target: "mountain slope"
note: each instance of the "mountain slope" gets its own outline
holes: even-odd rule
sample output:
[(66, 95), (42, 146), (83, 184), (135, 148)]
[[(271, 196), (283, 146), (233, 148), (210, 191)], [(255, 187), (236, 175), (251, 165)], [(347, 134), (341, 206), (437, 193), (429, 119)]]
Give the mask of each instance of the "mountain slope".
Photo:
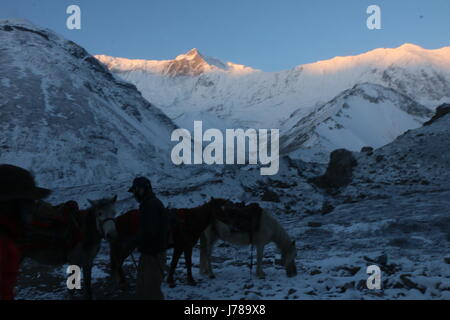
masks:
[(25, 21), (15, 20), (1, 20), (0, 25), (0, 129), (2, 133), (0, 137), (0, 162), (9, 162), (32, 169), (41, 183), (53, 186), (62, 185), (96, 183), (153, 170), (168, 159), (170, 135), (176, 125), (157, 108), (145, 100), (133, 85), (116, 78), (81, 47), (60, 37), (48, 30), (37, 27)]
[(292, 156), (298, 155), (304, 159), (318, 161), (327, 158), (329, 151), (340, 148), (344, 148), (354, 151), (359, 151), (362, 147), (367, 146), (378, 148), (392, 141), (401, 134), (410, 129), (417, 128), (433, 114), (430, 110), (392, 89), (377, 85), (366, 83), (345, 91), (330, 101), (320, 106), (304, 117), (300, 117), (295, 113), (282, 125), (286, 130), (283, 135), (282, 146), (282, 152), (287, 153), (294, 152)]

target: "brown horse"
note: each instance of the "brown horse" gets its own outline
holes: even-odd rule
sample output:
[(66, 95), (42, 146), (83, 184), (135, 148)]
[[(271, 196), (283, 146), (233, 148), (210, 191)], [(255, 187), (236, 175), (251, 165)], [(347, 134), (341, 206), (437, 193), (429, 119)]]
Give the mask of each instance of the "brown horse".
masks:
[[(23, 256), (47, 265), (60, 265), (67, 264), (79, 266), (83, 271), (85, 298), (92, 299), (91, 280), (91, 270), (93, 266), (93, 262), (100, 248), (101, 238), (115, 237), (115, 225), (112, 220), (116, 214), (115, 207), (116, 196), (95, 201), (89, 200), (91, 207), (79, 212), (77, 203), (73, 201), (54, 207), (44, 202), (39, 202), (33, 214), (33, 223), (28, 237), (22, 240)], [(64, 212), (64, 208), (69, 211)]]
[[(194, 286), (196, 283), (192, 275), (192, 252), (202, 233), (205, 230), (226, 201), (222, 199), (213, 199), (208, 202), (196, 208), (184, 209), (168, 209), (167, 211), (170, 216), (171, 242), (168, 247), (174, 249), (167, 281), (171, 287), (175, 287), (174, 274), (181, 254), (184, 253), (187, 271), (187, 283)], [(125, 285), (125, 278), (122, 266), (125, 259), (131, 254), (135, 247), (128, 247), (123, 245), (136, 235), (139, 229), (139, 210), (132, 210), (120, 216), (115, 219), (116, 224), (117, 236), (114, 240), (110, 241), (110, 246), (111, 270), (113, 278), (121, 285)]]

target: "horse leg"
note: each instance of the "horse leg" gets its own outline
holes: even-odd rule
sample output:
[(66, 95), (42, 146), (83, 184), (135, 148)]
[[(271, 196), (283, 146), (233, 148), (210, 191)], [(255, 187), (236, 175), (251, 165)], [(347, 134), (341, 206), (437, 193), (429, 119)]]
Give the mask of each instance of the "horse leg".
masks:
[(120, 277), (120, 273), (119, 268), (120, 270), (119, 255), (119, 247), (118, 242), (111, 242), (110, 245), (110, 263), (111, 275), (114, 281), (119, 284), (123, 281)]
[(175, 247), (174, 250), (170, 268), (169, 273), (167, 279), (168, 284), (169, 282), (169, 287), (173, 288), (174, 287), (175, 287), (174, 275), (178, 261), (181, 255), (182, 251), (182, 249)]
[(126, 286), (126, 279), (125, 274), (123, 268), (123, 263), (127, 256), (126, 253), (120, 252), (122, 253), (119, 257), (117, 263), (117, 274), (119, 286), (123, 288), (124, 287)]
[(213, 274), (211, 260), (212, 251), (214, 244), (217, 239), (216, 235), (210, 226), (201, 234), (200, 239), (200, 272), (203, 274), (207, 274), (211, 280), (216, 276)]
[(123, 266), (124, 261), (130, 256), (132, 256), (133, 263), (136, 268), (136, 264), (132, 255), (134, 250), (135, 250), (135, 247), (129, 248), (125, 248), (121, 246), (118, 256), (118, 270), (119, 280), (122, 287), (126, 287), (126, 278)]
[(200, 237), (200, 273), (203, 274), (208, 274), (208, 266), (206, 254), (207, 250), (207, 239), (205, 235), (206, 230), (205, 232), (202, 233)]
[(123, 268), (123, 264), (127, 257), (131, 254), (134, 249), (134, 248), (128, 249), (130, 248), (124, 248), (121, 244), (120, 242), (116, 242), (115, 244), (114, 242), (114, 253), (111, 252), (114, 256), (111, 261), (115, 279), (118, 284), (123, 289), (126, 285), (126, 277)]
[(194, 286), (197, 284), (192, 275), (192, 246), (185, 247), (184, 254), (186, 264), (187, 272), (187, 281), (189, 285), (193, 285)]
[(263, 279), (265, 278), (265, 274), (263, 270), (262, 269), (262, 261), (264, 254), (264, 245), (257, 245), (257, 268), (256, 272), (257, 276), (261, 279)]
[(83, 266), (84, 287), (84, 291), (85, 297), (87, 300), (92, 300), (92, 296), (91, 277), (92, 265), (85, 265), (87, 266)]
[(167, 263), (167, 251), (165, 251), (160, 255), (162, 255), (161, 258), (162, 262), (161, 265), (162, 263), (163, 273), (163, 278), (165, 277), (169, 270), (169, 265)]
[(213, 272), (212, 264), (211, 262), (212, 250), (214, 246), (216, 239), (215, 239), (211, 237), (211, 238), (208, 239), (206, 250), (206, 257), (207, 263), (208, 275), (210, 279), (214, 279), (215, 277), (214, 273)]

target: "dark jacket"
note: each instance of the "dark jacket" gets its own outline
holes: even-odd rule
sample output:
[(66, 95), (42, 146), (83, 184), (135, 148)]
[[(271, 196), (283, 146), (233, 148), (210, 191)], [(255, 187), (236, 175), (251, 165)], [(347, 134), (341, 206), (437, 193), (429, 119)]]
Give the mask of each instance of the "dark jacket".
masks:
[(139, 210), (141, 215), (140, 224), (140, 228), (136, 243), (139, 251), (144, 254), (155, 255), (166, 250), (168, 246), (169, 225), (168, 216), (164, 206), (160, 200), (153, 194), (141, 202)]
[(16, 244), (15, 239), (19, 232), (19, 223), (14, 216), (9, 216), (0, 212), (0, 300), (10, 300), (14, 299), (14, 287), (17, 281), (22, 253), (18, 245)]

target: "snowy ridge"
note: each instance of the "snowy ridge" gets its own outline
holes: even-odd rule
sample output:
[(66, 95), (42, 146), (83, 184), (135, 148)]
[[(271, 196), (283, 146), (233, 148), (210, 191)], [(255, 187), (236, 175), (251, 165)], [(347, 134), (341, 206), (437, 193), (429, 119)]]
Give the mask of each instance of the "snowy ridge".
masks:
[[(195, 65), (183, 64), (183, 68), (175, 68), (172, 61), (138, 61), (102, 56), (96, 57), (121, 78), (136, 85), (146, 98), (153, 102), (181, 127), (191, 128), (194, 120), (203, 120), (204, 127), (229, 128), (279, 128), (284, 132), (290, 132), (289, 122), (298, 122), (341, 94), (357, 85), (368, 83), (388, 88), (400, 96), (404, 96), (431, 110), (437, 106), (450, 100), (450, 47), (433, 50), (428, 50), (412, 44), (406, 44), (395, 49), (378, 49), (356, 56), (340, 57), (305, 65), (301, 65), (291, 70), (272, 73), (257, 71), (237, 75), (228, 71), (210, 72), (218, 67), (208, 64), (209, 72), (205, 71), (205, 64)], [(421, 118), (411, 114), (410, 120), (398, 119), (403, 123), (397, 123), (395, 118), (387, 124), (380, 124), (381, 131), (386, 125), (410, 130), (426, 120), (427, 113), (422, 113)], [(317, 141), (324, 153), (330, 152), (332, 146), (354, 149), (362, 143), (329, 143), (325, 141)], [(295, 142), (287, 149), (296, 156), (309, 160), (310, 155), (299, 150), (295, 153), (294, 146), (300, 147), (303, 143)], [(198, 49), (180, 56), (180, 61), (202, 59)], [(177, 70), (186, 76), (181, 77), (167, 76), (167, 70)], [(383, 139), (383, 143), (391, 142), (394, 137), (391, 133), (388, 140)], [(364, 123), (348, 124), (351, 128)], [(291, 140), (295, 138), (287, 136), (283, 139)], [(396, 135), (404, 132), (396, 130)], [(406, 122), (413, 126), (405, 126)]]
[(180, 76), (197, 76), (204, 73), (215, 72), (227, 72), (235, 75), (253, 72), (257, 70), (248, 67), (230, 62), (225, 63), (215, 58), (204, 56), (195, 47), (185, 54), (178, 55), (174, 60), (148, 60), (136, 59), (116, 58), (103, 55), (96, 55), (96, 58), (106, 65), (111, 71), (115, 72), (144, 71), (150, 73), (173, 77)]
[(313, 72), (319, 73), (334, 72), (341, 70), (345, 70), (359, 66), (367, 67), (369, 65), (376, 67), (388, 67), (393, 64), (404, 67), (418, 68), (419, 69), (427, 65), (438, 65), (448, 72), (450, 72), (450, 46), (432, 50), (423, 48), (417, 45), (409, 43), (406, 43), (397, 48), (380, 48), (356, 56), (338, 57), (298, 67), (296, 68), (307, 68)]
[(449, 86), (450, 62), (450, 46), (432, 50), (425, 49), (417, 45), (407, 43), (397, 48), (380, 48), (355, 56), (339, 57), (296, 67), (297, 70), (307, 73), (312, 77), (317, 76), (327, 78), (324, 84), (328, 90), (327, 82), (339, 79), (343, 85), (350, 87), (358, 83), (369, 82), (386, 86), (395, 89), (430, 108), (434, 108), (445, 101), (449, 96), (448, 90)]

